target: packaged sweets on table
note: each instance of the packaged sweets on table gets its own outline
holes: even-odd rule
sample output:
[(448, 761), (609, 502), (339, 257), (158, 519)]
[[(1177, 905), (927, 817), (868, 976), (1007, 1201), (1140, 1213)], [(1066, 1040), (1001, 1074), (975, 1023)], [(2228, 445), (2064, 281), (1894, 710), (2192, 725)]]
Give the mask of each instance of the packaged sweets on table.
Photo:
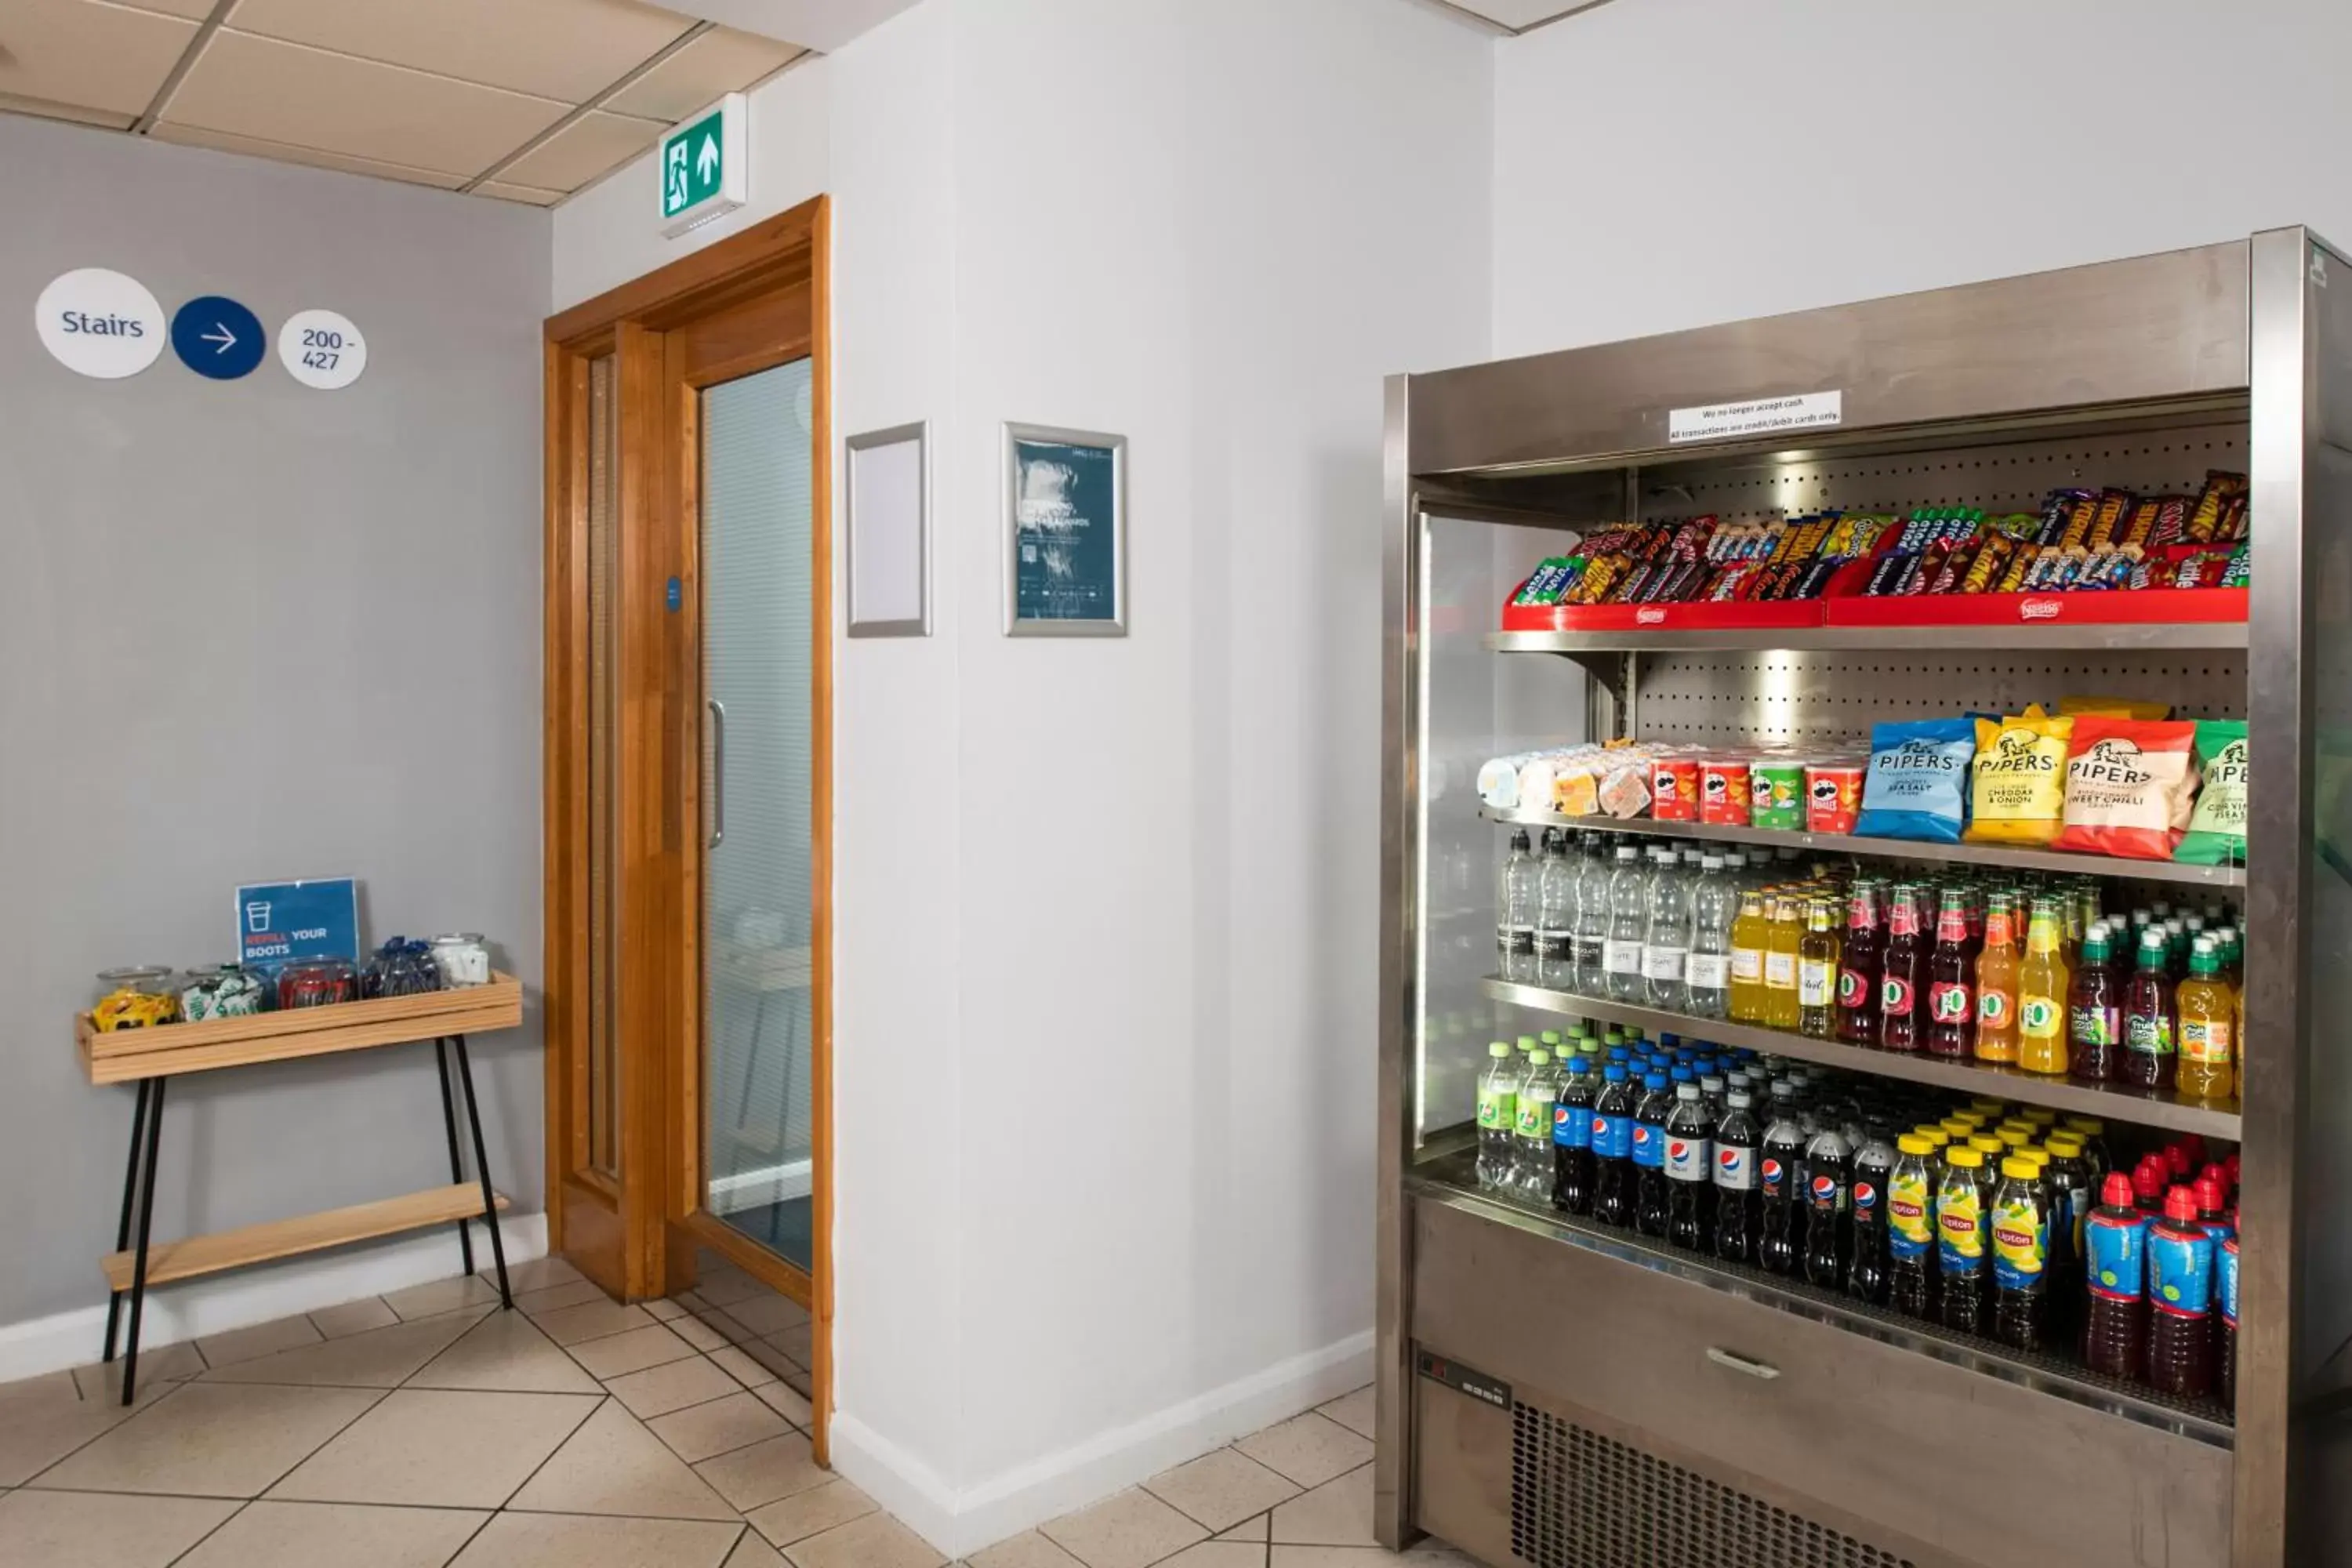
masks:
[(1658, 821), (1693, 822), (1698, 818), (1700, 763), (1695, 755), (1669, 754), (1658, 757), (1652, 765), (1652, 788), (1651, 816)]
[(2063, 826), (2053, 847), (2127, 858), (2170, 859), (2189, 820), (2196, 781), (2191, 754), (2198, 726), (2190, 721), (2147, 721), (2087, 715), (2075, 719), (2066, 771)]
[(1807, 830), (1825, 834), (1853, 834), (1860, 809), (1865, 770), (1862, 761), (1852, 759), (1825, 759), (1807, 763), (1804, 770)]
[(1700, 820), (1710, 824), (1744, 826), (1750, 826), (1749, 773), (1751, 759), (1744, 754), (1717, 754), (1700, 758)]
[(1757, 828), (1797, 830), (1804, 826), (1803, 763), (1792, 757), (1758, 758), (1749, 763), (1749, 826)]
[(1623, 820), (1643, 816), (1652, 803), (1650, 758), (1645, 754), (1633, 755), (1622, 752), (1609, 754), (1601, 765), (1601, 776), (1597, 794), (1598, 805), (1602, 812)]
[(1965, 826), (1967, 806), (1966, 773), (1975, 748), (1974, 721), (1964, 716), (1948, 719), (1884, 722), (1873, 726), (1872, 752), (1864, 786), (1863, 805), (1853, 831), (1860, 835), (1942, 842), (1958, 842)]
[(2074, 721), (2071, 716), (2047, 717), (2038, 706), (2015, 718), (1976, 720), (1976, 751), (1970, 772), (1970, 813), (1964, 837), (1967, 841), (2048, 846), (2062, 827), (2064, 769)]
[(2196, 723), (2195, 751), (2202, 778), (2187, 830), (2172, 857), (2182, 863), (2234, 865), (2244, 863), (2246, 844), (2248, 726), (2244, 721), (2200, 721)]

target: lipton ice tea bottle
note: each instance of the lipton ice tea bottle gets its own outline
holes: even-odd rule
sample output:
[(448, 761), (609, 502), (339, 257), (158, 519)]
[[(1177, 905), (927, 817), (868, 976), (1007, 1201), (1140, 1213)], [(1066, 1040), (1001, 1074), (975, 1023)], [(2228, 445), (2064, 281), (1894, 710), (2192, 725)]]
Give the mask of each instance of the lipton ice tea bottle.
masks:
[(2203, 1100), (2229, 1098), (2234, 1091), (2233, 1039), (2238, 1001), (2227, 981), (2220, 976), (2221, 960), (2213, 938), (2200, 935), (2193, 942), (2188, 978), (2179, 985), (2175, 999), (2179, 1026), (2177, 1086), (2182, 1096)]
[(1738, 910), (1732, 926), (1728, 1011), (1733, 1021), (1760, 1026), (1765, 1020), (1764, 963), (1770, 922), (1767, 915), (1764, 892), (1752, 889), (1741, 894)]
[(2019, 972), (2019, 1065), (2031, 1072), (2063, 1074), (2068, 1070), (2066, 1020), (2070, 977), (2061, 952), (2063, 932), (2055, 902), (2047, 899), (2035, 900), (2025, 956)]
[(2020, 970), (2013, 895), (1998, 892), (1988, 906), (1983, 948), (1977, 960), (1977, 1026), (1973, 1054), (1979, 1060), (2008, 1063), (2018, 1059), (2017, 987)]

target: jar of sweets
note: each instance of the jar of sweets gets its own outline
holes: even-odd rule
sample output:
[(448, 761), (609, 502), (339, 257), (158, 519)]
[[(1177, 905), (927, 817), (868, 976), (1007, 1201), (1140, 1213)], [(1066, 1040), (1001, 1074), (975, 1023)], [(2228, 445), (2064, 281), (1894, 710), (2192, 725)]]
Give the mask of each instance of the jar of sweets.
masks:
[(434, 937), (431, 944), (432, 959), (440, 971), (444, 985), (452, 988), (488, 984), (491, 974), (488, 954), (482, 933), (450, 933)]

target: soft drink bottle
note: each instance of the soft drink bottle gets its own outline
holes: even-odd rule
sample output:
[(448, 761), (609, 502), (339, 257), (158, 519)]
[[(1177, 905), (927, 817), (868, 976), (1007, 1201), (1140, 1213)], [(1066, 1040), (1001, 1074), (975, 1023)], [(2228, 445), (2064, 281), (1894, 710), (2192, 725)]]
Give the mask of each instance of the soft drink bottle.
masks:
[(1694, 887), (1691, 943), (1685, 972), (1685, 1008), (1696, 1017), (1721, 1020), (1728, 1016), (1732, 925), (1737, 914), (1736, 890), (1719, 856), (1706, 855), (1702, 857), (1700, 875)]
[(2033, 903), (2025, 955), (2019, 971), (2019, 1065), (2032, 1073), (2057, 1074), (2068, 1071), (2067, 1015), (2071, 992), (2071, 976), (2063, 952), (2063, 928), (2055, 900), (2038, 897)]
[(1714, 1241), (1717, 1256), (1728, 1262), (1755, 1265), (1761, 1227), (1761, 1205), (1758, 1188), (1757, 1167), (1760, 1134), (1752, 1109), (1752, 1096), (1746, 1088), (1737, 1088), (1727, 1090), (1726, 1113), (1715, 1134), (1714, 1183), (1716, 1189), (1716, 1230)]
[(2089, 1300), (2082, 1351), (2089, 1370), (2110, 1376), (2140, 1380), (2146, 1373), (2147, 1307), (2145, 1289), (2148, 1217), (2136, 1205), (2132, 1178), (2116, 1171), (2105, 1178), (2100, 1205), (2086, 1217), (2083, 1232)]
[(1906, 1316), (1924, 1320), (1932, 1316), (1935, 1296), (1935, 1142), (1915, 1131), (1897, 1139), (1897, 1160), (1887, 1180), (1888, 1303)]
[(1880, 1010), (1880, 1043), (1886, 1050), (1911, 1053), (1920, 1049), (1919, 994), (1927, 971), (1927, 951), (1922, 932), (1919, 891), (1914, 884), (1896, 884), (1891, 894), (1887, 940), (1881, 962)]
[(1714, 1130), (1698, 1085), (1685, 1081), (1676, 1087), (1675, 1102), (1664, 1121), (1664, 1169), (1668, 1183), (1668, 1238), (1673, 1245), (1691, 1251), (1707, 1248), (1714, 1228), (1714, 1192), (1712, 1179), (1712, 1143)]
[(1841, 945), (1835, 926), (1833, 908), (1826, 899), (1816, 898), (1808, 902), (1806, 930), (1799, 943), (1797, 1031), (1812, 1038), (1830, 1039), (1835, 1036)]
[(2067, 1018), (2069, 1073), (2077, 1079), (2093, 1082), (2116, 1081), (2121, 1077), (2124, 1034), (2122, 981), (2112, 962), (2112, 929), (2103, 921), (2087, 928), (2077, 965), (2070, 979)]
[(1845, 1043), (1870, 1047), (1880, 1046), (1880, 993), (1885, 933), (1880, 926), (1877, 884), (1864, 880), (1856, 882), (1850, 896), (1847, 925), (1837, 980), (1838, 1021), (1836, 1037)]
[(2079, 1327), (2084, 1297), (2083, 1234), (2085, 1221), (2095, 1201), (2095, 1186), (2081, 1140), (2073, 1134), (2053, 1132), (2043, 1144), (2051, 1157), (2042, 1173), (2052, 1190), (2049, 1256), (2050, 1268), (2046, 1314), (2051, 1339), (2059, 1343), (2070, 1342)]
[(1642, 963), (1646, 931), (1648, 879), (1640, 866), (1638, 850), (1631, 845), (1617, 847), (1610, 897), (1611, 922), (1603, 951), (1608, 996), (1618, 1001), (1639, 1002), (1645, 996)]
[(1851, 1197), (1852, 1152), (1842, 1128), (1829, 1124), (1809, 1142), (1804, 1153), (1806, 1215), (1805, 1277), (1816, 1288), (1832, 1290), (1843, 1289), (1852, 1252), (1848, 1219)]
[(1649, 885), (1643, 956), (1643, 973), (1645, 999), (1651, 1007), (1677, 1012), (1684, 1010), (1684, 974), (1691, 942), (1693, 918), (1692, 890), (1672, 849), (1658, 850)]
[(1512, 832), (1507, 856), (1497, 872), (1496, 906), (1499, 972), (1506, 980), (1523, 981), (1533, 979), (1534, 932), (1538, 898), (1538, 867), (1529, 851), (1529, 834), (1523, 828)]
[(1765, 1021), (1764, 968), (1770, 925), (1766, 899), (1761, 891), (1752, 887), (1743, 889), (1731, 931), (1731, 958), (1727, 1005), (1731, 1020), (1759, 1025)]
[(1497, 1040), (1487, 1047), (1491, 1066), (1477, 1083), (1476, 1117), (1479, 1133), (1476, 1174), (1480, 1188), (1493, 1190), (1507, 1185), (1511, 1169), (1519, 1074), (1510, 1044)]
[(1580, 1055), (1563, 1079), (1554, 1106), (1552, 1126), (1552, 1181), (1549, 1198), (1554, 1207), (1563, 1213), (1580, 1215), (1590, 1213), (1594, 1195), (1594, 1157), (1592, 1152), (1597, 1082), (1590, 1065), (1592, 1058)]
[(2191, 1188), (2175, 1185), (2166, 1195), (2163, 1217), (2150, 1226), (2147, 1237), (2150, 1319), (2147, 1381), (2159, 1392), (2188, 1398), (2206, 1397), (2213, 1391), (2213, 1333), (2209, 1321), (2212, 1305), (2214, 1239), (2197, 1217), (2197, 1202)]
[(1993, 895), (1987, 907), (1983, 943), (1976, 962), (1977, 1025), (1973, 1054), (1980, 1060), (2007, 1063), (2016, 1061), (2018, 1051), (2016, 989), (2020, 964), (2013, 895), (2002, 890)]
[(1547, 1049), (1539, 1047), (1528, 1057), (1528, 1069), (1517, 1092), (1511, 1191), (1535, 1203), (1548, 1203), (1552, 1183), (1553, 1158), (1551, 1149), (1555, 1104), (1561, 1080)]
[(1758, 1261), (1769, 1271), (1785, 1276), (1797, 1274), (1802, 1267), (1803, 1226), (1801, 1189), (1806, 1139), (1792, 1098), (1783, 1097), (1774, 1120), (1764, 1134), (1759, 1168), (1761, 1223)]
[(1538, 909), (1534, 938), (1536, 983), (1549, 987), (1567, 989), (1572, 986), (1576, 877), (1576, 863), (1569, 858), (1565, 834), (1556, 829), (1547, 831), (1538, 881)]
[(2221, 1334), (2218, 1354), (2219, 1397), (2225, 1405), (2234, 1408), (2237, 1344), (2239, 1323), (2239, 1238), (2234, 1234), (2220, 1242), (2216, 1256)]
[(1664, 1121), (1674, 1101), (1666, 1074), (1653, 1072), (1644, 1077), (1644, 1094), (1635, 1112), (1633, 1132), (1633, 1161), (1635, 1175), (1634, 1227), (1643, 1234), (1662, 1238), (1667, 1235), (1669, 1216), (1668, 1191), (1664, 1166), (1665, 1141)]
[(1764, 961), (1764, 1026), (1794, 1033), (1801, 1017), (1799, 974), (1805, 921), (1802, 901), (1795, 893), (1784, 893), (1773, 900), (1771, 926), (1766, 940)]
[(1634, 1183), (1631, 1159), (1634, 1101), (1625, 1066), (1613, 1062), (1603, 1068), (1603, 1086), (1595, 1101), (1591, 1140), (1595, 1168), (1592, 1216), (1601, 1223), (1622, 1228), (1633, 1222)]
[(1968, 905), (1957, 889), (1948, 889), (1941, 898), (1935, 944), (1928, 961), (1929, 975), (1925, 1048), (1928, 1055), (1964, 1059), (1972, 1055), (1976, 1005), (1972, 984), (1974, 963), (1969, 943)]
[(2221, 974), (2221, 957), (2213, 938), (2200, 935), (2192, 940), (2188, 977), (2177, 988), (2175, 998), (2179, 1022), (2177, 1087), (2184, 1097), (2202, 1100), (2229, 1098), (2235, 1090), (2232, 1035), (2237, 1008), (2236, 994)]
[(1986, 1328), (1985, 1283), (1989, 1231), (1986, 1195), (1981, 1184), (1984, 1154), (1975, 1148), (1956, 1146), (1946, 1152), (1947, 1171), (1937, 1188), (1937, 1222), (1942, 1320), (1946, 1326), (1964, 1332), (1981, 1333)]
[(1850, 1295), (1874, 1304), (1886, 1303), (1891, 1285), (1890, 1268), (1889, 1189), (1896, 1152), (1879, 1137), (1872, 1134), (1854, 1152), (1851, 1190), (1853, 1255), (1846, 1283)]
[(1605, 942), (1610, 932), (1612, 868), (1601, 834), (1589, 833), (1576, 873), (1572, 982), (1570, 988), (1583, 996), (1606, 995)]
[(2122, 1081), (2139, 1088), (2172, 1088), (2176, 1073), (2177, 1013), (2173, 984), (2168, 972), (2169, 953), (2168, 941), (2160, 928), (2152, 924), (2143, 935), (2125, 1000), (2125, 1050), (2122, 1060)]
[(2046, 1316), (2048, 1213), (2042, 1192), (2039, 1165), (2032, 1160), (2013, 1154), (2001, 1163), (2001, 1182), (1995, 1193), (1990, 1220), (1995, 1297), (1993, 1325), (1995, 1337), (2016, 1349), (2037, 1354), (2046, 1348)]

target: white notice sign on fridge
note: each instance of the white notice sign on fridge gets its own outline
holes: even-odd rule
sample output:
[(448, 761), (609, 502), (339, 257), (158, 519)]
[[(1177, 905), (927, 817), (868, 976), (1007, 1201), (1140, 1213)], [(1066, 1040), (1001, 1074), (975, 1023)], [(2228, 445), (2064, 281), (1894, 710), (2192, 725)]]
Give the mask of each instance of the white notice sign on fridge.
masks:
[(1842, 389), (1670, 410), (1669, 444), (1679, 444), (1697, 440), (1775, 434), (1780, 432), (1836, 426), (1842, 423)]

